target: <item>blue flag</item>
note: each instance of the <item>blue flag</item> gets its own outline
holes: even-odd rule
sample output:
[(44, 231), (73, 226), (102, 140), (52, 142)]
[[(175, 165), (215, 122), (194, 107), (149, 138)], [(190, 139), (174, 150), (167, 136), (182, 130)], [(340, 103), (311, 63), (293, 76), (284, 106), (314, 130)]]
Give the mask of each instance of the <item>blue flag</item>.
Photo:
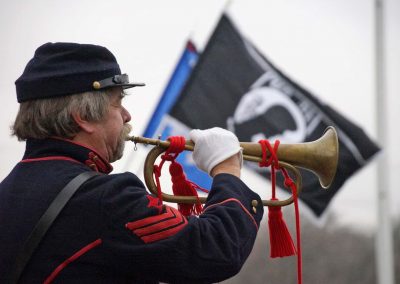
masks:
[[(187, 137), (188, 133), (191, 130), (169, 115), (170, 110), (176, 103), (186, 82), (190, 75), (192, 70), (196, 63), (199, 55), (194, 45), (191, 41), (188, 41), (181, 57), (159, 102), (143, 135), (144, 137), (157, 138), (159, 135), (162, 140), (166, 139), (170, 136), (178, 135)], [(210, 188), (212, 180), (207, 174), (197, 169), (192, 159), (190, 152), (184, 151), (178, 156), (177, 160), (184, 168), (185, 173), (189, 180), (204, 188)]]
[(190, 74), (192, 69), (196, 62), (198, 57), (197, 51), (194, 45), (191, 41), (188, 41), (186, 45), (185, 49), (172, 75), (158, 104), (146, 129), (143, 135), (145, 137), (153, 137), (156, 135), (162, 134), (162, 132), (157, 133), (156, 131), (160, 130), (159, 128), (164, 116), (169, 113), (170, 110), (175, 103), (186, 81)]

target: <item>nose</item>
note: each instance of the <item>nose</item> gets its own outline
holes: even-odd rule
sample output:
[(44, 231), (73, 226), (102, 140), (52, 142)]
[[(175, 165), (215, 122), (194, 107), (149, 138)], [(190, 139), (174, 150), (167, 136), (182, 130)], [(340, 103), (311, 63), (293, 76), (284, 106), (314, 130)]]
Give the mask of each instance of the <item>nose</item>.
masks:
[(122, 112), (124, 123), (126, 123), (130, 121), (131, 121), (131, 116), (128, 110), (123, 107), (121, 108), (123, 108), (123, 112)]

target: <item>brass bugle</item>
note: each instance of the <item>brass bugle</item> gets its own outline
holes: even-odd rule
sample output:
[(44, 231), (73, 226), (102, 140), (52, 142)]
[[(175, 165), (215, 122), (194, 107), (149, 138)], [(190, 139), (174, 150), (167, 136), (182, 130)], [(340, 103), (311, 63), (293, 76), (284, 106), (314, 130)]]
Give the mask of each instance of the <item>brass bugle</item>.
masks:
[[(294, 174), (298, 193), (301, 189), (301, 176), (297, 168), (302, 168), (311, 171), (318, 177), (321, 187), (328, 188), (334, 180), (338, 163), (339, 144), (336, 130), (331, 126), (325, 130), (323, 135), (317, 140), (310, 142), (290, 144), (280, 144), (277, 153), (279, 161), (279, 166), (286, 168)], [(169, 147), (170, 142), (157, 139), (146, 138), (137, 136), (131, 136), (126, 139), (135, 143), (152, 145), (156, 146), (149, 153), (146, 158), (144, 168), (144, 173), (145, 183), (151, 192), (157, 193), (157, 188), (153, 178), (153, 169), (156, 158)], [(262, 149), (260, 143), (246, 142), (240, 142), (240, 145), (243, 149), (243, 159), (248, 161), (257, 162), (262, 161)], [(163, 193), (163, 200), (168, 202), (185, 203), (195, 203), (199, 201), (196, 197), (186, 196), (176, 196)], [(263, 200), (263, 206), (284, 206), (293, 202), (293, 195), (290, 198), (280, 201)], [(195, 145), (191, 140), (187, 140), (185, 146), (185, 150), (193, 151)], [(203, 204), (206, 199), (205, 197), (198, 197)], [(269, 157), (269, 151), (266, 156)]]

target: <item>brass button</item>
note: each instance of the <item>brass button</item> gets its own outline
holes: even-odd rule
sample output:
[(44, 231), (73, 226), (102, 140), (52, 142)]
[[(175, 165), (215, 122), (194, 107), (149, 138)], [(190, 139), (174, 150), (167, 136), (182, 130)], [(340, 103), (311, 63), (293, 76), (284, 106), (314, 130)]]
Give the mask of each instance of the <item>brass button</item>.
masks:
[(252, 203), (253, 208), (252, 206), (252, 209), (254, 213), (255, 215), (257, 211), (256, 205), (257, 206), (258, 205), (258, 201), (256, 200), (252, 200), (251, 205)]
[(96, 89), (100, 89), (101, 86), (99, 82), (98, 81), (94, 81), (93, 84), (93, 88)]

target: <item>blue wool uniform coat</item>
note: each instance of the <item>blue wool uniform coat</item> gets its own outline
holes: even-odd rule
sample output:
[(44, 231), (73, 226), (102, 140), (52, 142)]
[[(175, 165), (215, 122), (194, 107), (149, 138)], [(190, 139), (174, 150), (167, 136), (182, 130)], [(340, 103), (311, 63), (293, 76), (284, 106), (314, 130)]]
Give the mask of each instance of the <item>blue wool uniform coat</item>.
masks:
[[(78, 190), (60, 214), (41, 242), (24, 271), (20, 283), (153, 283), (159, 281), (171, 283), (208, 283), (217, 282), (235, 275), (240, 269), (252, 249), (263, 212), (260, 197), (249, 189), (240, 179), (228, 174), (219, 174), (215, 178), (202, 216), (185, 218), (175, 209), (162, 203), (147, 192), (141, 181), (133, 173), (110, 174), (111, 166), (91, 149), (62, 139), (41, 140), (28, 140), (25, 154), (22, 160), (0, 184), (0, 283), (4, 283), (18, 251), (39, 219), (59, 192), (69, 181), (82, 172), (95, 170), (104, 173), (89, 180)], [(258, 200), (257, 211), (252, 208), (251, 201)]]

